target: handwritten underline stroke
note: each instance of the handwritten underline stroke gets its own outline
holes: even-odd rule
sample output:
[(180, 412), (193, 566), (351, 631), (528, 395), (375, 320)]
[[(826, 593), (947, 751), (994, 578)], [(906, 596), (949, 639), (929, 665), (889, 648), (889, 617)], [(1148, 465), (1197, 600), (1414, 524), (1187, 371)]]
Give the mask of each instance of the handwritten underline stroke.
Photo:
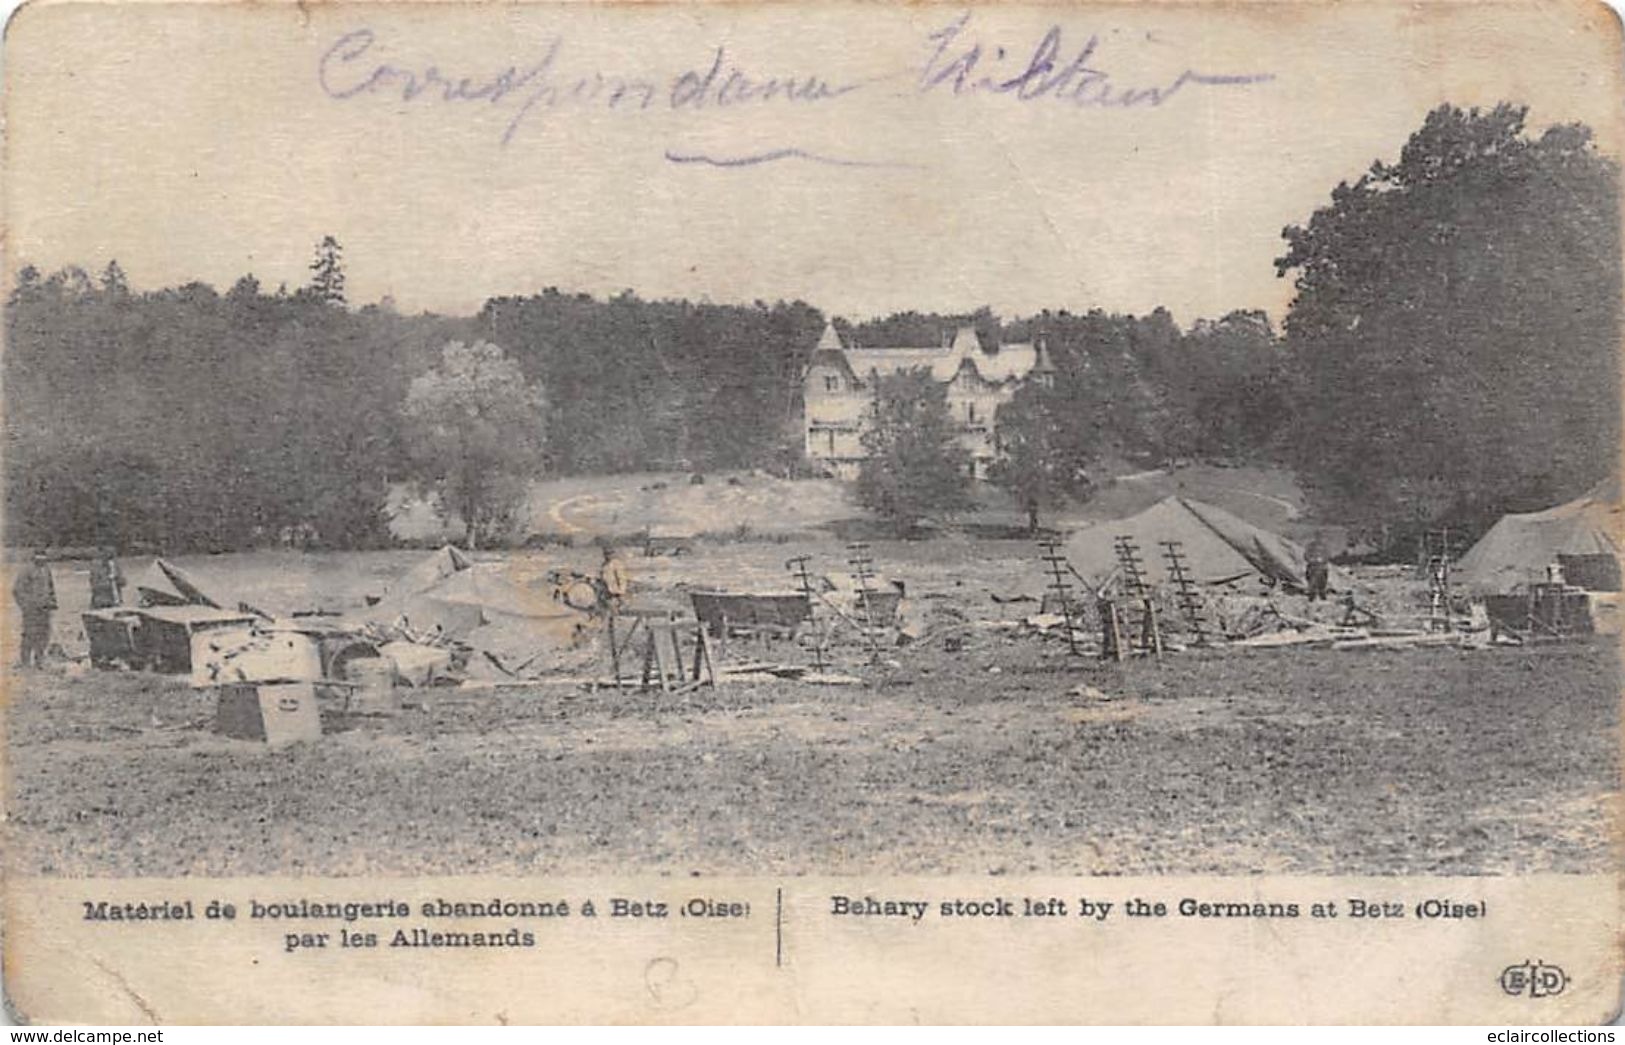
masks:
[(867, 169), (926, 169), (925, 165), (898, 161), (865, 160), (839, 157), (821, 154), (795, 147), (784, 147), (757, 153), (734, 156), (717, 156), (701, 153), (679, 153), (669, 149), (665, 150), (665, 159), (670, 163), (682, 165), (700, 165), (721, 168), (742, 168), (792, 159), (797, 159), (835, 167)]

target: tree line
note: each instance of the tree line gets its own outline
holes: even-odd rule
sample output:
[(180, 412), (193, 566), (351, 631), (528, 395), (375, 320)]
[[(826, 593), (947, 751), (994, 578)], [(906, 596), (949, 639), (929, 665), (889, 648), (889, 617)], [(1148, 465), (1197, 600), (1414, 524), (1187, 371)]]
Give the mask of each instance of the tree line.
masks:
[[(391, 491), (404, 486), (432, 496), (474, 543), (507, 538), (529, 480), (543, 475), (762, 468), (793, 475), (801, 464), (801, 377), (826, 318), (801, 302), (743, 306), (644, 300), (629, 292), (605, 300), (548, 289), (534, 296), (491, 299), (475, 317), (403, 316), (386, 305), (347, 308), (339, 246), (329, 238), (318, 247), (306, 287), (269, 291), (247, 275), (222, 294), (199, 282), (137, 294), (115, 261), (95, 278), (74, 267), (48, 275), (24, 268), (8, 304), (5, 368), (8, 539), (13, 543), (224, 551), (297, 539), (346, 548), (387, 543)], [(1059, 314), (1002, 321), (985, 309), (967, 316), (907, 313), (843, 327), (863, 343), (932, 344), (964, 322), (977, 323), (990, 345), (1041, 332), (1080, 411), (1138, 455), (1250, 452), (1262, 446), (1267, 431), (1241, 431), (1202, 398), (1273, 359), (1275, 343), (1266, 321), (1202, 323), (1182, 334), (1165, 312), (1146, 318)], [(1216, 330), (1234, 331), (1227, 350), (1250, 360), (1244, 367), (1217, 349)]]
[(223, 294), (200, 282), (137, 294), (115, 261), (96, 278), (73, 266), (49, 275), (23, 268), (7, 305), (4, 367), (7, 539), (12, 544), (91, 545), (181, 550), (228, 550), (299, 539), (342, 548), (386, 543), (392, 491), (410, 487), (430, 496), (476, 540), (504, 537), (529, 479), (549, 474), (766, 466), (783, 459), (800, 422), (789, 428), (799, 369), (822, 328), (822, 315), (805, 305), (714, 306), (642, 301), (629, 293), (604, 301), (549, 290), (532, 298), (492, 300), (476, 317), (402, 316), (388, 306), (346, 307), (339, 247), (329, 238), (318, 248), (309, 285), (268, 291), (248, 275)]
[[(21, 270), (7, 305), (4, 367), (6, 536), (11, 543), (227, 550), (296, 539), (354, 548), (387, 542), (392, 491), (416, 487), (482, 542), (507, 537), (529, 481), (541, 475), (761, 468), (792, 475), (801, 465), (801, 377), (826, 318), (805, 302), (727, 305), (560, 292), (491, 299), (475, 316), (400, 315), (387, 304), (350, 307), (340, 246), (329, 237), (318, 246), (306, 287), (269, 291), (247, 275), (223, 294), (201, 282), (136, 293), (115, 261), (93, 277), (81, 269)], [(1618, 443), (1620, 263), (1617, 168), (1577, 125), (1528, 134), (1522, 109), (1439, 108), (1391, 162), (1379, 161), (1300, 225), (1288, 227), (1278, 271), (1298, 288), (1281, 332), (1262, 313), (1241, 311), (1181, 328), (1163, 308), (1142, 316), (1056, 311), (1004, 319), (985, 308), (959, 315), (910, 312), (835, 325), (849, 345), (937, 345), (959, 325), (972, 325), (986, 346), (1041, 340), (1056, 368), (1051, 384), (1026, 384), (998, 416), (1005, 457), (993, 475), (1031, 515), (1063, 500), (1087, 498), (1109, 462), (1153, 466), (1184, 459), (1285, 463), (1296, 471), (1322, 518), (1353, 524), (1381, 542), (1423, 525), (1481, 526), (1501, 511), (1536, 507), (1579, 492), (1610, 471)], [(939, 386), (902, 381), (876, 392), (882, 426), (868, 438), (876, 465), (858, 487), (862, 501), (905, 524), (967, 504)]]
[(8, 541), (35, 545), (100, 544), (175, 550), (226, 550), (273, 542), (294, 532), (315, 532), (344, 545), (368, 546), (388, 539), (384, 510), (389, 484), (407, 474), (407, 459), (396, 417), (409, 373), (425, 368), (453, 325), (431, 318), (406, 319), (376, 308), (351, 311), (324, 294), (321, 280), (298, 292), (267, 292), (249, 275), (222, 294), (201, 282), (135, 294), (114, 262), (96, 279), (73, 267), (45, 276), (30, 267), (20, 272), (6, 312), (5, 395), (5, 490)]

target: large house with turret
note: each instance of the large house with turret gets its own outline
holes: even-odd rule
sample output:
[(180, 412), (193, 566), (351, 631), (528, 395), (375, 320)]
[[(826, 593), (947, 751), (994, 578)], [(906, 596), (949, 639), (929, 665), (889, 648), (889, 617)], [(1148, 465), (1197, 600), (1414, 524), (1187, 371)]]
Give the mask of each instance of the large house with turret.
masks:
[(804, 427), (807, 458), (844, 478), (854, 478), (866, 453), (860, 437), (873, 414), (874, 386), (879, 378), (905, 370), (924, 370), (944, 386), (950, 415), (959, 428), (961, 443), (970, 454), (974, 476), (984, 478), (1000, 451), (995, 422), (997, 408), (1014, 397), (1016, 388), (1028, 380), (1050, 381), (1054, 369), (1041, 343), (983, 346), (973, 328), (965, 327), (936, 347), (870, 348), (844, 345), (832, 324), (827, 326), (809, 362), (804, 383)]

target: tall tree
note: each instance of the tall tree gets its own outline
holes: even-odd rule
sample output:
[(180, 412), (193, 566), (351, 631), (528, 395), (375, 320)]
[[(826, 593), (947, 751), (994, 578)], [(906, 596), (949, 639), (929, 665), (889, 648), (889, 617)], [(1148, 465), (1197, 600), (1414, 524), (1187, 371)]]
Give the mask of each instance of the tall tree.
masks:
[(1578, 493), (1614, 468), (1619, 438), (1619, 349), (1621, 286), (1617, 164), (1597, 153), (1587, 127), (1554, 126), (1535, 138), (1525, 133), (1525, 108), (1503, 104), (1488, 111), (1442, 106), (1429, 114), (1392, 164), (1378, 161), (1353, 184), (1342, 183), (1304, 225), (1286, 228), (1287, 252), (1276, 261), (1279, 274), (1295, 273), (1297, 294), (1284, 325), (1299, 391), (1292, 445), (1295, 462), (1318, 504), (1371, 531), (1445, 520), (1478, 524), (1504, 510), (1531, 507)]
[(824, 322), (818, 311), (801, 302), (729, 306), (673, 301), (645, 301), (628, 292), (604, 301), (551, 289), (535, 296), (490, 300), (472, 325), (481, 336), (502, 343), (530, 378), (545, 376), (549, 395), (549, 468), (564, 473), (616, 472), (685, 467), (704, 469), (760, 467), (783, 462), (791, 420), (798, 434), (801, 376)]
[(1284, 353), (1266, 314), (1260, 311), (1234, 311), (1217, 320), (1198, 319), (1178, 341), (1156, 355), (1153, 365), (1168, 406), (1168, 425), (1165, 431), (1169, 451), (1179, 456), (1226, 461), (1270, 459), (1274, 455), (1276, 438), (1287, 419), (1290, 401)]
[(314, 259), (310, 267), (312, 275), (306, 291), (317, 300), (326, 304), (341, 306), (345, 304), (345, 274), (342, 261), (342, 248), (333, 236), (327, 234), (317, 246)]
[(124, 298), (128, 296), (129, 292), (127, 277), (115, 258), (109, 262), (101, 274), (101, 286), (103, 293), (112, 298)]
[(1034, 327), (1045, 342), (1056, 369), (1053, 383), (1059, 400), (1067, 407), (1055, 417), (1067, 430), (1066, 440), (1096, 456), (1116, 456), (1136, 462), (1155, 463), (1168, 457), (1171, 423), (1165, 396), (1152, 379), (1150, 360), (1176, 343), (1180, 334), (1171, 317), (1160, 309), (1143, 318), (1092, 311), (1086, 314), (1046, 313), (1034, 319)]
[(997, 410), (997, 429), (1001, 455), (990, 470), (990, 480), (1011, 494), (1028, 517), (1029, 530), (1037, 531), (1041, 512), (1071, 500), (1086, 500), (1092, 489), (1091, 469), (1095, 466), (1097, 449), (1092, 428), (1069, 423), (1075, 414), (1050, 386), (1032, 381), (1018, 389), (1012, 399)]
[(528, 492), (528, 481), (540, 473), (543, 438), (543, 398), (540, 386), (527, 383), (519, 366), (496, 345), (482, 341), (467, 343), (455, 341), (445, 344), (439, 365), (410, 382), (403, 410), (408, 425), (407, 440), (417, 477), (432, 489), (444, 515), (455, 512), (464, 525), (468, 547), (476, 547), (505, 533)]
[(970, 453), (961, 445), (947, 407), (945, 388), (923, 370), (908, 370), (879, 378), (875, 386), (872, 422), (861, 437), (867, 456), (861, 465), (856, 487), (858, 502), (907, 533), (922, 521), (930, 517), (950, 515), (970, 508)]
[(241, 277), (236, 281), (228, 292), (228, 299), (239, 302), (251, 302), (261, 297), (261, 286), (259, 280), (250, 272)]
[(42, 282), (42, 276), (38, 268), (33, 265), (26, 265), (17, 273), (13, 295), (14, 302), (19, 296), (24, 296), (38, 292)]

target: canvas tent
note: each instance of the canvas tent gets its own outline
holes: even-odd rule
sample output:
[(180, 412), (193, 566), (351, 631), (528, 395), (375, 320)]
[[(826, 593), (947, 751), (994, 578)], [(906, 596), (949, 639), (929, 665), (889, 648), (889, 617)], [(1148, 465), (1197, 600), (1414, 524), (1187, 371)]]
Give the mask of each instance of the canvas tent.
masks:
[(1606, 556), (1618, 560), (1622, 520), (1619, 484), (1616, 480), (1600, 484), (1581, 498), (1539, 512), (1505, 515), (1456, 563), (1455, 580), (1474, 593), (1508, 592), (1517, 587), (1545, 579), (1547, 567), (1559, 561), (1560, 557)]
[(422, 559), (400, 576), (390, 585), (387, 596), (404, 596), (420, 593), (433, 587), (447, 578), (472, 567), (474, 562), (461, 550), (451, 545), (446, 545)]
[(423, 558), (402, 574), (389, 586), (384, 595), (361, 615), (364, 622), (391, 625), (402, 625), (416, 633), (440, 632), (450, 635), (459, 635), (479, 625), (481, 618), (478, 607), (468, 598), (449, 600), (437, 597), (436, 590), (461, 573), (474, 569), (473, 560), (460, 550), (448, 545)]
[(1119, 565), (1115, 545), (1118, 536), (1129, 536), (1139, 548), (1148, 584), (1165, 584), (1168, 574), (1162, 541), (1179, 541), (1190, 575), (1200, 584), (1214, 584), (1251, 579), (1279, 583), (1298, 589), (1306, 587), (1304, 551), (1298, 544), (1208, 504), (1174, 495), (1129, 518), (1097, 523), (1072, 535), (1064, 549), (1074, 571), (1097, 584), (1103, 584)]
[(481, 653), (489, 653), (506, 667), (537, 663), (538, 655), (552, 656), (581, 642), (589, 618), (549, 591), (532, 589), (511, 578), (503, 563), (476, 563), (461, 551), (447, 545), (404, 573), (379, 601), (361, 613), (361, 623), (401, 629), (415, 638), (441, 637), (461, 642)]

